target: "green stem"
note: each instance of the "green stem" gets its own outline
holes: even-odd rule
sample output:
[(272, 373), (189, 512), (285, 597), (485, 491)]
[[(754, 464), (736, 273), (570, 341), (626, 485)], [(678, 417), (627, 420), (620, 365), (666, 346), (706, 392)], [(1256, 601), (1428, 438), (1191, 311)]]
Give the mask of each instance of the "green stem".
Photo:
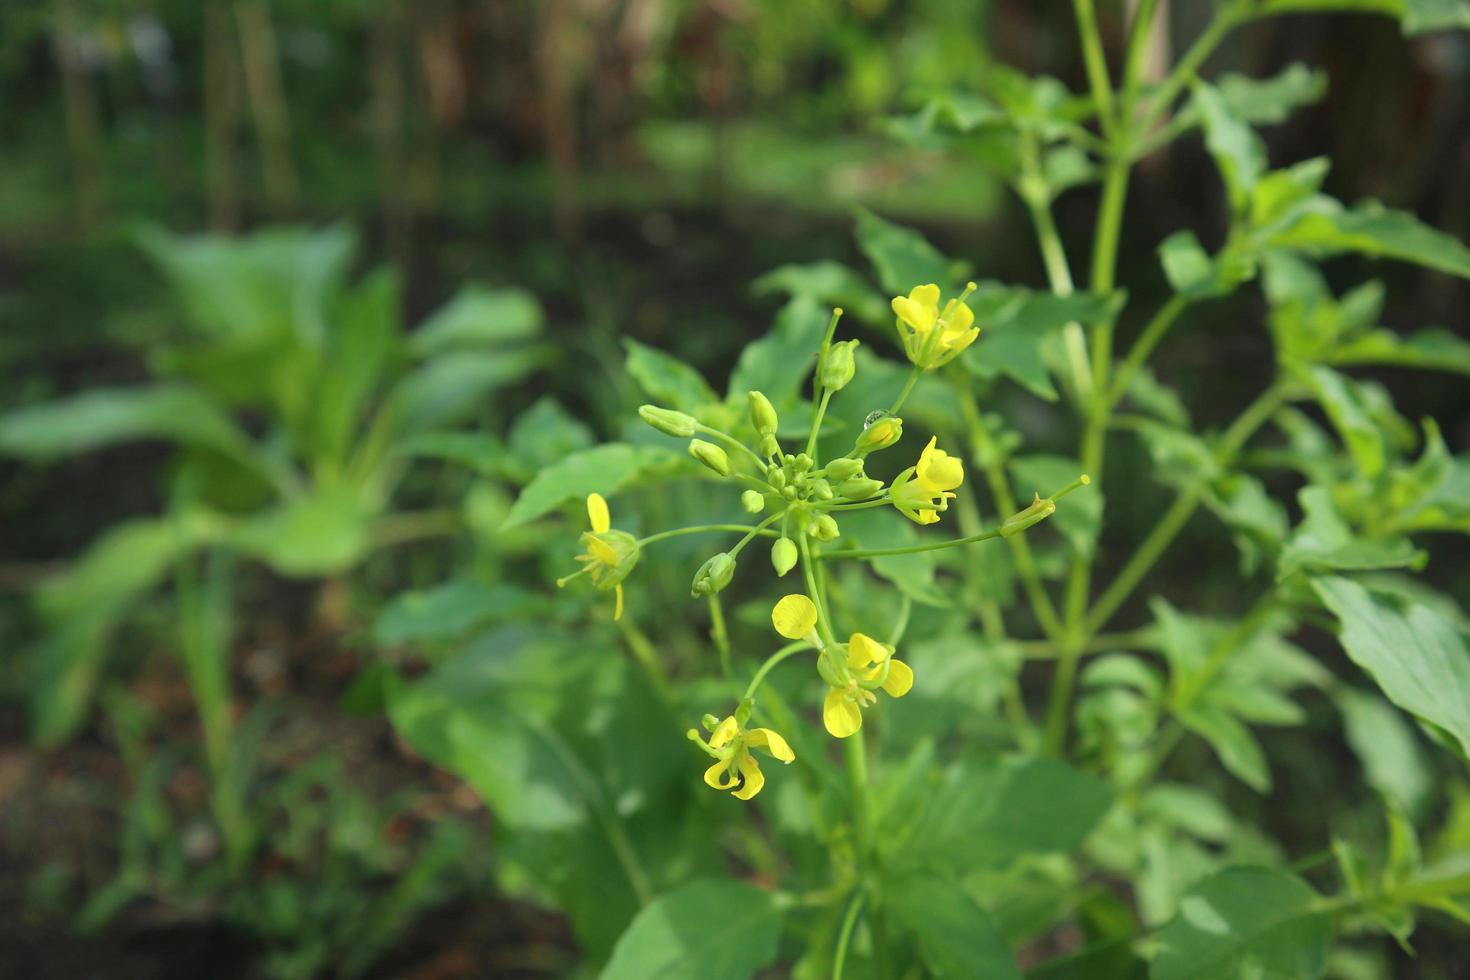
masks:
[(855, 891), (844, 916), (837, 941), (833, 961), (832, 980), (842, 980), (848, 948), (858, 917), (863, 905), (865, 894), (859, 887)]
[(960, 546), (1001, 537), (999, 529), (990, 529), (970, 536), (933, 543), (882, 549), (859, 549), (834, 552), (827, 552), (817, 556), (817, 560), (825, 560), (841, 558), (866, 558), (919, 553)]
[(824, 389), (820, 398), (813, 420), (806, 448), (806, 454), (815, 460), (816, 445), (823, 419), (833, 392), (829, 389)]
[(1216, 643), (1197, 670), (1184, 678), (1175, 694), (1173, 701), (1176, 710), (1189, 707), (1224, 667), (1230, 658), (1260, 629), (1264, 622), (1277, 607), (1276, 590), (1270, 589), (1260, 597), (1245, 616), (1238, 620), (1232, 629)]
[(1178, 62), (1170, 75), (1150, 99), (1148, 111), (1144, 114), (1136, 131), (1146, 135), (1169, 108), (1182, 90), (1194, 77), (1197, 70), (1232, 29), (1246, 19), (1240, 4), (1232, 3), (1217, 10), (1212, 20)]
[(867, 868), (870, 864), (871, 818), (867, 789), (868, 781), (867, 755), (864, 729), (860, 730), (842, 741), (848, 771), (854, 830), (862, 865)]
[(1175, 295), (1164, 305), (1146, 325), (1115, 374), (1107, 400), (1109, 407), (1115, 406), (1126, 394), (1133, 378), (1142, 367), (1164, 336), (1190, 304), (1190, 300), (1180, 295)]
[(674, 699), (667, 676), (657, 658), (657, 651), (644, 633), (627, 616), (617, 621), (618, 626), (635, 658), (648, 676), (663, 703), (670, 705), (674, 703)]
[(712, 436), (745, 453), (755, 463), (758, 472), (764, 472), (765, 461), (757, 454), (742, 442), (729, 434), (709, 426), (700, 424), (695, 431)]
[(1073, 7), (1083, 54), (1086, 72), (1091, 90), (1099, 111), (1099, 123), (1105, 134), (1112, 134), (1116, 124), (1114, 113), (1113, 97), (1096, 14), (1092, 0), (1073, 0)]
[[(1155, 640), (1154, 628), (1150, 626), (1130, 631), (1114, 633), (1101, 633), (1091, 636), (1082, 646), (1083, 654), (1120, 651), (1152, 645)], [(1014, 644), (1025, 658), (1032, 659), (1046, 659), (1060, 656), (1061, 648), (1057, 643), (1046, 640), (1020, 641)]]
[[(1208, 481), (1200, 478), (1183, 490), (1089, 612), (1085, 624), (1087, 634), (1100, 629), (1126, 600), (1193, 514), (1208, 487)], [(1250, 437), (1279, 409), (1286, 399), (1285, 389), (1278, 383), (1271, 386), (1249, 405), (1227, 430), (1215, 452), (1216, 461), (1221, 465), (1228, 465)]]
[(781, 648), (769, 657), (758, 670), (746, 688), (742, 699), (749, 699), (753, 698), (766, 676), (775, 666), (796, 653), (812, 648), (810, 644), (804, 641), (796, 641)]
[[(1023, 176), (1018, 191), (1026, 205), (1031, 218), (1051, 289), (1057, 296), (1069, 296), (1075, 288), (1067, 258), (1046, 195), (1046, 187), (1036, 159), (1034, 140), (1022, 139)], [(1079, 405), (1087, 403), (1092, 391), (1092, 376), (1088, 361), (1086, 339), (1080, 324), (1072, 322), (1064, 326), (1064, 344), (1072, 370), (1074, 394)]]
[(733, 524), (707, 524), (674, 529), (656, 533), (637, 540), (637, 544), (640, 548), (655, 543), (687, 534), (716, 532), (757, 534), (769, 537), (779, 537), (777, 533), (763, 529), (765, 525), (756, 526)]
[(915, 364), (911, 369), (903, 387), (893, 404), (888, 411), (888, 415), (896, 415), (908, 397), (923, 371)]
[(721, 661), (722, 676), (728, 681), (732, 680), (731, 661), (731, 650), (721, 602), (718, 595), (712, 593), (707, 597), (711, 618), (711, 637), (716, 646)]
[(744, 536), (728, 553), (733, 557), (737, 556), (749, 543), (756, 536), (764, 532), (769, 536), (774, 536), (775, 532), (767, 531), (768, 526), (776, 521), (784, 518), (785, 514), (784, 509), (769, 516), (747, 532)]

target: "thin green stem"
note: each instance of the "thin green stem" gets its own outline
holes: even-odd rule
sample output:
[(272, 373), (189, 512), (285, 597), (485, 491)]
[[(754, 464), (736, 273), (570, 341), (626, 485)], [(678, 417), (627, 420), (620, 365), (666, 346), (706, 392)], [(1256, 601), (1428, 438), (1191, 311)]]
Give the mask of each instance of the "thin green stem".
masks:
[(688, 534), (717, 532), (755, 534), (770, 537), (780, 536), (775, 532), (766, 530), (764, 525), (758, 526), (734, 524), (706, 524), (675, 529), (659, 532), (637, 540), (637, 544), (640, 548), (672, 538)]
[(871, 817), (867, 790), (868, 784), (868, 773), (865, 731), (860, 729), (852, 735), (842, 740), (848, 772), (854, 831), (863, 865), (867, 866), (870, 860), (869, 846), (871, 842)]
[(1176, 709), (1184, 709), (1191, 705), (1225, 666), (1229, 659), (1241, 649), (1263, 625), (1266, 620), (1277, 607), (1278, 601), (1274, 587), (1264, 593), (1253, 605), (1248, 613), (1236, 622), (1232, 629), (1215, 644), (1197, 670), (1186, 676), (1179, 686), (1172, 700)]
[[(1085, 624), (1086, 632), (1091, 633), (1101, 628), (1127, 599), (1193, 514), (1208, 487), (1207, 480), (1199, 479), (1183, 490), (1089, 612)], [(1228, 465), (1251, 436), (1279, 409), (1286, 399), (1285, 389), (1277, 382), (1252, 402), (1226, 431), (1215, 451), (1215, 459), (1222, 465)]]
[(824, 590), (818, 588), (815, 571), (815, 566), (806, 534), (802, 533), (797, 536), (800, 561), (804, 579), (810, 596), (818, 611), (818, 632), (825, 644), (830, 645), (834, 643), (834, 636), (827, 607)]
[(716, 646), (721, 661), (722, 676), (729, 682), (732, 678), (730, 644), (721, 602), (717, 594), (711, 593), (708, 597), (708, 603), (711, 619), (711, 637)]
[(817, 560), (826, 560), (842, 558), (866, 558), (919, 553), (960, 546), (1001, 537), (999, 529), (990, 529), (970, 536), (933, 543), (882, 549), (857, 549), (823, 553), (817, 556)]
[[(1155, 637), (1153, 627), (1144, 627), (1136, 630), (1113, 633), (1099, 633), (1090, 637), (1082, 646), (1082, 653), (1094, 653), (1124, 651), (1153, 644)], [(1058, 657), (1061, 649), (1057, 643), (1048, 640), (1016, 641), (1015, 645), (1022, 655), (1029, 659), (1046, 659)]]
[(1096, 12), (1092, 0), (1073, 0), (1073, 7), (1088, 80), (1099, 115), (1099, 121), (1104, 133), (1110, 134), (1114, 131), (1117, 121), (1114, 115), (1113, 94), (1108, 74)]
[(811, 644), (804, 641), (796, 641), (779, 649), (766, 660), (758, 670), (746, 688), (742, 699), (752, 699), (769, 672), (784, 660), (797, 653), (807, 649), (812, 649)]
[(1114, 406), (1125, 396), (1134, 377), (1143, 366), (1158, 344), (1191, 302), (1188, 298), (1176, 294), (1165, 304), (1145, 326), (1115, 374), (1107, 400), (1110, 408)]
[(709, 426), (700, 424), (695, 430), (703, 434), (710, 435), (746, 454), (755, 463), (758, 472), (764, 472), (765, 462), (760, 456), (738, 439), (727, 433)]
[(1218, 9), (1210, 23), (1181, 58), (1159, 89), (1150, 96), (1148, 109), (1144, 114), (1136, 130), (1139, 134), (1147, 134), (1167, 111), (1182, 90), (1194, 77), (1198, 69), (1233, 28), (1246, 19), (1241, 5), (1233, 2)]
[(674, 704), (674, 699), (667, 675), (658, 660), (656, 649), (648, 638), (627, 616), (616, 621), (629, 648), (649, 678), (660, 698), (666, 704)]
[(824, 389), (818, 403), (814, 416), (806, 448), (807, 455), (815, 459), (816, 446), (824, 416), (833, 393), (831, 389)]
[(896, 415), (905, 402), (922, 373), (922, 369), (915, 365), (911, 369), (904, 385), (893, 404), (888, 411), (888, 415)]
[(853, 896), (845, 913), (838, 937), (833, 960), (832, 980), (842, 980), (848, 948), (853, 934), (858, 917), (864, 902), (865, 894), (862, 888), (854, 889)]
[[(1074, 290), (1074, 283), (1067, 258), (1049, 204), (1045, 182), (1040, 172), (1034, 139), (1023, 137), (1022, 144), (1023, 175), (1018, 187), (1018, 193), (1026, 205), (1033, 225), (1051, 290), (1058, 296), (1069, 296)], [(1080, 324), (1073, 322), (1066, 325), (1063, 333), (1064, 345), (1072, 371), (1073, 393), (1079, 405), (1087, 403), (1092, 391), (1092, 374), (1089, 366), (1086, 339)]]
[(771, 536), (775, 533), (767, 531), (769, 525), (784, 518), (785, 514), (784, 509), (769, 516), (748, 531), (736, 545), (729, 550), (729, 554), (733, 557), (737, 556), (749, 543), (756, 536), (764, 532)]

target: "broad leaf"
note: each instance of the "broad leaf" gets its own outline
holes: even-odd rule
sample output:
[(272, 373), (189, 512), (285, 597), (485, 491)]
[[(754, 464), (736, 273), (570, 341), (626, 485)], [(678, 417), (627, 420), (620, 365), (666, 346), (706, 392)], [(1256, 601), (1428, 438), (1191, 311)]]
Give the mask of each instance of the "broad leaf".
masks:
[(1282, 548), (1277, 572), (1279, 581), (1303, 570), (1310, 572), (1381, 570), (1422, 566), (1424, 555), (1406, 539), (1395, 537), (1371, 537), (1355, 534), (1338, 513), (1326, 488), (1308, 485), (1297, 495), (1306, 516)]
[(1231, 112), (1244, 121), (1255, 124), (1278, 124), (1284, 122), (1292, 112), (1301, 107), (1318, 101), (1327, 93), (1328, 81), (1326, 73), (1294, 62), (1273, 77), (1259, 78), (1232, 73), (1223, 73), (1215, 83), (1220, 97)]
[(795, 295), (781, 308), (770, 331), (763, 337), (744, 348), (730, 377), (727, 397), (744, 401), (749, 390), (760, 390), (783, 412), (796, 401), (804, 381), (815, 368), (817, 352), (821, 345), (832, 311), (820, 305), (807, 294)]
[(759, 277), (752, 285), (752, 291), (759, 296), (782, 291), (790, 296), (805, 295), (826, 307), (841, 307), (850, 315), (870, 324), (887, 325), (893, 316), (887, 300), (878, 294), (862, 275), (845, 265), (831, 260), (823, 260), (811, 263), (783, 265)]
[(447, 304), (429, 315), (410, 336), (409, 348), (416, 357), (427, 357), (454, 349), (478, 350), (532, 338), (541, 331), (544, 313), (536, 299), (526, 291), (513, 288), (495, 289), (476, 284), (465, 285)]
[(1345, 737), (1362, 765), (1368, 784), (1390, 799), (1407, 813), (1416, 813), (1432, 785), (1432, 776), (1413, 728), (1395, 708), (1378, 695), (1343, 686), (1333, 697), (1343, 720)]
[(1470, 757), (1470, 644), (1465, 631), (1432, 608), (1381, 592), (1372, 591), (1346, 577), (1326, 576), (1313, 580), (1314, 589), (1341, 624), (1340, 639), (1349, 657), (1370, 674), (1392, 703), (1446, 731), (1458, 741), (1462, 752)]
[(1261, 980), (1312, 980), (1323, 975), (1332, 931), (1330, 917), (1317, 909), (1318, 895), (1308, 886), (1289, 872), (1266, 868), (1239, 867), (1223, 870), (1196, 885), (1183, 899), (1177, 914), (1158, 935), (1159, 951), (1151, 966), (1151, 980), (1240, 980), (1243, 976)]
[(1366, 364), (1400, 366), (1470, 375), (1470, 342), (1445, 329), (1426, 329), (1407, 335), (1400, 335), (1388, 330), (1375, 330), (1338, 347), (1331, 355), (1332, 363), (1342, 365)]
[(891, 296), (907, 295), (915, 286), (931, 283), (937, 284), (945, 295), (949, 295), (959, 275), (953, 262), (945, 257), (917, 232), (889, 222), (864, 209), (858, 211), (857, 234), (859, 246), (874, 266), (880, 286)]
[(885, 911), (915, 937), (921, 957), (934, 978), (1020, 980), (1021, 975), (1010, 952), (989, 916), (961, 886), (942, 875), (909, 872), (889, 877), (884, 883)]
[(21, 408), (0, 418), (0, 452), (40, 459), (80, 453), (128, 440), (161, 438), (235, 455), (249, 450), (246, 437), (212, 398), (197, 389), (171, 385), (93, 390), (67, 399)]
[(648, 473), (668, 469), (680, 458), (664, 449), (618, 443), (608, 443), (570, 455), (540, 471), (523, 489), (502, 524), (502, 530), (508, 530), (533, 520), (573, 500), (579, 500), (594, 492), (607, 496), (613, 494)]
[(659, 350), (626, 338), (623, 342), (627, 352), (624, 368), (639, 385), (646, 395), (661, 405), (692, 414), (720, 400), (699, 372), (691, 366)]
[(492, 392), (518, 381), (540, 366), (545, 357), (533, 350), (483, 352), (468, 350), (450, 350), (431, 357), (399, 381), (393, 390), (387, 410), (393, 412), (399, 431), (406, 434), (418, 434), (438, 427), (462, 422), (477, 410), (488, 408), (488, 397)]
[(775, 959), (781, 928), (781, 916), (771, 893), (739, 881), (706, 879), (693, 881), (663, 895), (641, 910), (618, 942), (610, 961), (601, 974), (601, 980), (747, 980)]
[(1272, 233), (1264, 245), (1275, 247), (1303, 250), (1311, 254), (1326, 255), (1349, 252), (1386, 257), (1414, 263), (1470, 279), (1470, 249), (1452, 236), (1424, 224), (1409, 212), (1388, 209), (1375, 201), (1366, 201), (1350, 209), (1329, 197), (1319, 196), (1306, 203), (1297, 219)]
[(979, 339), (962, 356), (961, 361), (970, 372), (987, 380), (1005, 374), (1039, 397), (1054, 402), (1058, 397), (1047, 366), (1047, 345), (1054, 342), (1055, 332), (1069, 323), (1095, 324), (1114, 317), (1123, 303), (1124, 296), (1101, 297), (1090, 293), (1075, 293), (1065, 296), (1008, 287), (987, 281), (968, 301), (982, 329)]
[(376, 510), (354, 487), (318, 491), (286, 501), (243, 522), (231, 535), (231, 541), (243, 550), (259, 558), (284, 575), (295, 577), (314, 577), (335, 574), (351, 568), (366, 552), (370, 543), (370, 522)]
[(508, 584), (486, 585), (471, 579), (458, 578), (430, 588), (398, 593), (379, 613), (373, 625), (373, 639), (380, 645), (390, 646), (407, 643), (440, 642), (456, 639), (492, 622), (517, 617), (527, 618), (541, 614), (545, 605), (545, 597)]
[(1195, 84), (1193, 98), (1204, 129), (1206, 146), (1214, 159), (1224, 181), (1233, 210), (1241, 214), (1248, 204), (1252, 190), (1266, 169), (1266, 150), (1260, 138), (1243, 119), (1236, 115), (1215, 88), (1202, 81)]

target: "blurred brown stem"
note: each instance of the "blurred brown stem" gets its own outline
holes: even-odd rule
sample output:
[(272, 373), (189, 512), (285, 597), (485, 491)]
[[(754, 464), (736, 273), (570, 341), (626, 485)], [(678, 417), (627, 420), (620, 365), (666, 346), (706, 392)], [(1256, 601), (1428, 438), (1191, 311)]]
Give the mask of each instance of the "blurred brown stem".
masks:
[(299, 186), (292, 157), (289, 116), (284, 94), (279, 56), (269, 9), (261, 0), (236, 0), (234, 11), (239, 30), (245, 83), (259, 138), (266, 198), (273, 213), (280, 214), (295, 208), (299, 193)]

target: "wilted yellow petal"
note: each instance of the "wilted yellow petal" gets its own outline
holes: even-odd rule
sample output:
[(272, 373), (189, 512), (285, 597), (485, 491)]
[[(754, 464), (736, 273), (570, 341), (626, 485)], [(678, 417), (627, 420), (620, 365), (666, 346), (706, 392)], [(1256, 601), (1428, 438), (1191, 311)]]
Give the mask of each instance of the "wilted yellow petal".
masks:
[(712, 748), (722, 748), (735, 738), (739, 730), (739, 725), (733, 715), (725, 718), (719, 723), (711, 735), (709, 743)]
[(749, 800), (761, 791), (765, 782), (765, 778), (756, 760), (748, 754), (744, 754), (738, 764), (739, 770), (744, 779), (743, 785), (733, 793), (734, 797), (744, 800)]
[(610, 530), (610, 515), (608, 506), (605, 500), (600, 494), (592, 493), (587, 498), (587, 508), (592, 530), (596, 532), (604, 532)]
[(823, 716), (824, 724), (829, 733), (837, 738), (846, 738), (860, 730), (862, 723), (861, 710), (837, 689), (829, 689), (823, 703)]
[(865, 634), (855, 631), (850, 638), (848, 646), (848, 665), (856, 669), (864, 667), (877, 661), (881, 661), (888, 656), (888, 651), (884, 646)]
[(750, 731), (748, 741), (748, 745), (755, 748), (761, 748), (768, 752), (771, 756), (784, 763), (789, 763), (794, 761), (795, 756), (789, 745), (783, 737), (773, 730), (766, 728), (757, 728)]
[(897, 698), (902, 697), (910, 691), (913, 685), (913, 671), (908, 665), (898, 659), (890, 659), (888, 676), (883, 685), (883, 689), (891, 696)]
[(772, 620), (774, 627), (779, 634), (790, 639), (802, 639), (815, 627), (818, 617), (817, 609), (812, 600), (803, 594), (790, 594), (779, 600), (774, 607), (772, 613)]
[(721, 761), (714, 764), (707, 769), (704, 774), (704, 782), (713, 788), (720, 790), (727, 790), (734, 786), (738, 780), (728, 772), (728, 762)]

